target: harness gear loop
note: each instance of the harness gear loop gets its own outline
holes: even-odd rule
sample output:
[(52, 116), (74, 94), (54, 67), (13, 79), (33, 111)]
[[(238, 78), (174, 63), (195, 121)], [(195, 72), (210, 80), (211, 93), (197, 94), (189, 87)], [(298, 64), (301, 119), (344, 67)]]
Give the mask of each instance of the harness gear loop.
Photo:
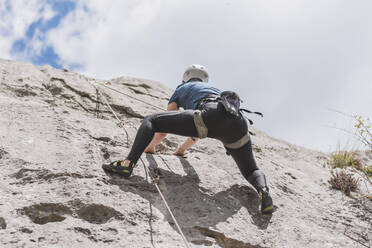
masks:
[(202, 115), (200, 110), (195, 110), (194, 113), (194, 123), (197, 130), (198, 136), (198, 137), (202, 139), (207, 137), (208, 133), (208, 129), (205, 124), (203, 120)]
[(249, 134), (247, 132), (245, 135), (235, 142), (229, 144), (225, 143), (224, 144), (225, 147), (231, 149), (236, 149), (240, 148), (249, 142), (250, 138)]

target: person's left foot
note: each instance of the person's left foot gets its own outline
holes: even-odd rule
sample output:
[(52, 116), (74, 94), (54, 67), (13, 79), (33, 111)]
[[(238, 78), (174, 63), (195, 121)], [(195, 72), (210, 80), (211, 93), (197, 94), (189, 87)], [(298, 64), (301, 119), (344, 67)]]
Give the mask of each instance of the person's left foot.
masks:
[(264, 214), (271, 214), (273, 211), (273, 203), (271, 195), (270, 195), (268, 190), (266, 186), (266, 189), (264, 188), (259, 191), (259, 196), (261, 200), (261, 213)]
[(104, 163), (102, 166), (103, 169), (107, 171), (113, 172), (121, 175), (125, 177), (129, 177), (132, 173), (134, 165), (131, 161), (128, 166), (125, 165), (125, 161), (123, 160), (119, 160), (109, 163)]

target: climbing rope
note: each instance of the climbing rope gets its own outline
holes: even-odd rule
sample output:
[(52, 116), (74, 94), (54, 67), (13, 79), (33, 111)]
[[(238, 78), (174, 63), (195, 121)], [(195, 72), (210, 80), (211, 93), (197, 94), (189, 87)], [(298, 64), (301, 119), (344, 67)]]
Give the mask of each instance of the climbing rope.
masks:
[[(157, 177), (151, 180), (152, 182), (155, 186), (165, 205), (181, 236), (187, 248), (190, 248), (189, 244), (178, 223), (169, 206), (167, 202), (158, 185), (159, 177)], [(121, 124), (122, 122), (117, 115), (108, 102), (105, 96), (99, 91), (97, 86), (96, 84), (89, 81), (88, 82), (96, 89), (96, 93), (101, 95), (101, 97), (104, 101), (119, 123)], [(143, 160), (140, 157), (140, 160), (143, 164), (146, 176), (146, 179), (151, 178)], [(125, 132), (128, 140), (132, 143), (132, 140), (129, 134), (123, 125), (121, 125)], [(110, 87), (103, 85), (107, 88), (111, 89), (121, 94), (130, 96), (126, 94), (116, 90)], [(144, 101), (142, 101), (133, 97), (131, 97), (142, 102)], [(153, 105), (149, 104), (150, 105), (158, 108), (160, 108)]]
[(97, 88), (96, 90), (96, 99), (97, 97), (96, 104), (96, 118), (99, 118), (99, 114), (100, 110), (99, 111), (100, 103), (99, 92)]
[(134, 97), (130, 95), (117, 90), (113, 88), (108, 86), (104, 83), (100, 83), (102, 84), (98, 84), (100, 85), (111, 90), (123, 95), (127, 96), (128, 97), (143, 103), (158, 109), (163, 111), (165, 110), (159, 107), (142, 100)]
[[(101, 95), (103, 100), (104, 100), (105, 103), (118, 121), (117, 125), (120, 127), (123, 127), (123, 129), (126, 135), (127, 139), (127, 146), (128, 148), (131, 142), (132, 144), (131, 138), (129, 134), (125, 128), (122, 123), (123, 123), (119, 118), (108, 102), (105, 96), (99, 92), (98, 88), (96, 88), (96, 91)], [(93, 83), (92, 85), (95, 87), (96, 87)]]

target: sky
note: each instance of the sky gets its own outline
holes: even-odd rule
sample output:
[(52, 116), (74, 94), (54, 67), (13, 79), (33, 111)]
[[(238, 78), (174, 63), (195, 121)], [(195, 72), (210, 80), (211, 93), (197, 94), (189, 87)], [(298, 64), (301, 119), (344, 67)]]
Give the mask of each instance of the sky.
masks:
[(372, 116), (372, 0), (351, 1), (347, 0), (219, 0), (113, 0), (109, 1), (101, 0), (0, 0), (0, 58), (31, 62), (36, 65), (48, 64), (57, 68), (64, 68), (93, 77), (107, 80), (125, 75), (157, 81), (173, 89), (181, 82), (182, 74), (189, 64), (201, 64), (207, 67), (210, 77), (210, 83), (222, 90), (235, 90), (244, 101), (243, 107), (264, 113), (264, 118), (252, 117), (255, 126), (273, 137), (283, 139), (292, 143), (313, 149), (329, 152), (340, 149), (362, 149), (349, 132), (354, 132), (352, 115)]

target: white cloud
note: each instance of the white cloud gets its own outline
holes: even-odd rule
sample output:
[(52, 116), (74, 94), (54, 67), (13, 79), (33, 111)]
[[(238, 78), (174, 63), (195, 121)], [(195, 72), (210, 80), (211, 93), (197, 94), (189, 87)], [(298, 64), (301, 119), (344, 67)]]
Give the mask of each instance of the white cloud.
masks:
[(0, 58), (9, 59), (11, 58), (10, 51), (12, 44), (12, 42), (8, 40), (10, 39), (5, 39), (1, 37), (0, 40)]
[(45, 22), (49, 20), (54, 17), (55, 17), (56, 13), (57, 15), (56, 10), (55, 12), (50, 4), (45, 4), (41, 14), (42, 16), (43, 21)]
[[(70, 64), (81, 64), (85, 65), (88, 71), (100, 71), (104, 74), (99, 73), (94, 75), (110, 77), (121, 75), (121, 71), (118, 68), (126, 51), (131, 49), (128, 44), (137, 42), (136, 37), (143, 32), (143, 30), (150, 27), (153, 20), (159, 12), (161, 4), (167, 1), (147, 0), (145, 1), (111, 1), (109, 5), (102, 1), (80, 1), (76, 10), (68, 15), (61, 24), (59, 29), (51, 31), (48, 35), (48, 42), (52, 44), (65, 63), (66, 68)], [(88, 6), (89, 12), (84, 10), (84, 6)], [(69, 49), (66, 49), (66, 44), (69, 44)], [(95, 60), (94, 64), (91, 60)]]
[[(329, 1), (242, 1), (238, 0), (224, 1), (113, 1), (109, 4), (97, 1), (80, 1), (81, 5), (86, 4), (91, 11), (85, 13), (81, 8), (66, 18), (60, 28), (49, 34), (49, 41), (54, 44), (63, 61), (67, 64), (78, 62), (85, 66), (84, 73), (102, 78), (110, 78), (122, 75), (131, 75), (159, 80), (171, 87), (176, 85), (184, 67), (191, 63), (205, 64), (209, 68), (212, 80), (218, 87), (238, 90), (246, 100), (248, 107), (261, 110), (266, 113), (266, 118), (259, 122), (260, 127), (277, 137), (316, 148), (328, 149), (335, 135), (326, 135), (337, 131), (323, 128), (324, 126), (340, 118), (324, 110), (328, 108), (358, 110), (364, 110), (366, 114), (370, 113), (361, 100), (355, 100), (358, 96), (366, 96), (369, 89), (366, 83), (357, 83), (363, 70), (362, 82), (370, 82), (372, 76), (368, 71), (360, 68), (370, 68), (372, 64), (370, 43), (372, 33), (369, 9), (372, 4), (366, 1), (356, 3), (335, 0)], [(352, 96), (354, 101), (346, 96)]]
[[(15, 59), (11, 53), (11, 49), (14, 42), (25, 37), (27, 30), (31, 24), (41, 18), (45, 21), (51, 18), (55, 15), (51, 7), (46, 1), (34, 0), (11, 0), (13, 1), (0, 0), (0, 35), (1, 39), (0, 44), (0, 56), (3, 58)], [(40, 38), (43, 34), (40, 33), (28, 41), (28, 47), (26, 51), (17, 55), (18, 59), (28, 60), (35, 53), (40, 53), (41, 43)]]
[[(109, 2), (101, 0), (78, 0), (76, 9), (67, 15), (57, 28), (47, 33), (47, 45), (52, 45), (59, 55), (64, 66), (80, 64), (84, 66), (82, 73), (101, 78), (111, 78), (123, 75), (129, 75), (157, 80), (173, 88), (180, 80), (183, 68), (192, 63), (205, 64), (209, 69), (212, 82), (220, 88), (240, 91), (245, 101), (246, 107), (266, 113), (264, 120), (256, 121), (257, 126), (272, 135), (300, 144), (325, 150), (331, 146), (337, 131), (323, 127), (342, 121), (337, 115), (325, 110), (331, 108), (352, 113), (358, 111), (371, 116), (371, 101), (369, 95), (372, 76), (369, 69), (372, 65), (372, 34), (370, 12), (372, 3), (368, 1), (351, 2), (347, 0), (310, 1), (302, 0), (264, 1), (254, 0), (250, 1), (234, 0), (216, 1), (182, 0), (114, 0)], [(16, 33), (22, 34), (22, 24)], [(45, 11), (44, 16), (51, 16), (50, 12)], [(4, 19), (0, 17), (0, 28)], [(31, 20), (30, 12), (25, 15)], [(7, 45), (0, 42), (0, 47)]]
[[(9, 34), (13, 37), (17, 39), (23, 37), (26, 30), (31, 23), (35, 21), (39, 18), (39, 12), (43, 5), (45, 5), (45, 1), (29, 0), (15, 0), (13, 1), (9, 1), (10, 11), (4, 11), (0, 18), (0, 22), (3, 29)], [(5, 7), (5, 3), (3, 3), (1, 7)], [(5, 2), (5, 0), (2, 1)]]

